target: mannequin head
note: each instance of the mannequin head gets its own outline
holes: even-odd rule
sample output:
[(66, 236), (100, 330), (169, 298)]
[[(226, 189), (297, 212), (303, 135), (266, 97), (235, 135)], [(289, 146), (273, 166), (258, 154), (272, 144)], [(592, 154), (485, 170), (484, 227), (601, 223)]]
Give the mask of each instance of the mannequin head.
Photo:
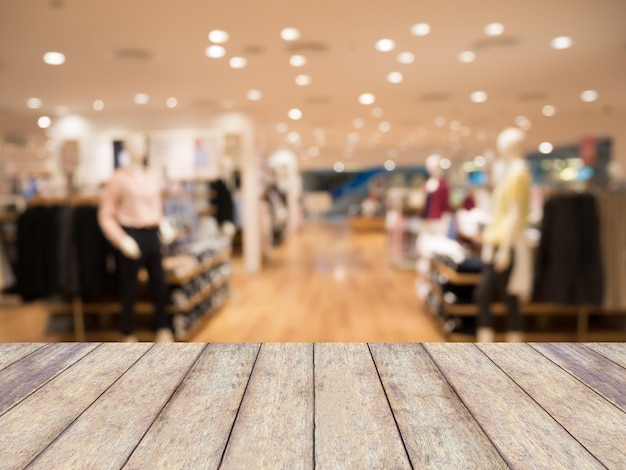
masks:
[(125, 139), (123, 146), (128, 156), (130, 166), (142, 166), (145, 158), (147, 149), (146, 140), (145, 136), (138, 134), (132, 134)]
[(425, 166), (431, 178), (441, 178), (442, 174), (442, 170), (440, 165), (441, 157), (436, 154), (431, 154), (426, 160)]
[(518, 158), (523, 158), (523, 145), (525, 138), (525, 132), (518, 128), (507, 128), (500, 133), (497, 138), (497, 149), (500, 157), (506, 160), (510, 160)]

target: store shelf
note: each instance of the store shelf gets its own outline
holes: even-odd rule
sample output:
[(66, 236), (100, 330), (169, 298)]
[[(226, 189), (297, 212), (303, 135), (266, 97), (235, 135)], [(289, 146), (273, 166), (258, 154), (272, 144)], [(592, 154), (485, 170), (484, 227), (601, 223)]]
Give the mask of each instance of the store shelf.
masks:
[(225, 285), (228, 281), (228, 278), (220, 283), (208, 286), (203, 289), (196, 294), (185, 304), (179, 306), (169, 305), (167, 308), (167, 312), (171, 314), (175, 314), (187, 312), (194, 308), (213, 293)]
[(455, 271), (448, 266), (442, 263), (433, 260), (433, 268), (446, 277), (450, 283), (458, 285), (477, 285), (480, 281), (481, 277), (481, 273), (459, 273)]
[(194, 268), (182, 275), (176, 275), (170, 274), (166, 275), (166, 282), (170, 285), (182, 285), (197, 277), (203, 273), (219, 265), (220, 264), (229, 260), (231, 255), (229, 250), (217, 255), (211, 259), (194, 267)]

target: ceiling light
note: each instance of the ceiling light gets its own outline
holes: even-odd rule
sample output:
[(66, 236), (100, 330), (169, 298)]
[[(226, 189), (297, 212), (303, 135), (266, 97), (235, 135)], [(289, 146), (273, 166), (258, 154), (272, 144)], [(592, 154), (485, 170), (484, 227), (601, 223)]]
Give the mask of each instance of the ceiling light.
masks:
[(476, 54), (474, 52), (470, 51), (463, 51), (465, 52), (461, 52), (458, 56), (458, 60), (463, 63), (469, 63), (474, 62), (476, 58)]
[(476, 167), (480, 167), (479, 168), (484, 166), (486, 162), (486, 159), (481, 155), (474, 157), (474, 163)]
[(57, 106), (55, 109), (55, 114), (58, 116), (64, 116), (68, 114), (69, 112), (69, 108), (66, 106)]
[(249, 90), (247, 93), (247, 99), (251, 101), (259, 101), (262, 97), (262, 92), (258, 90)]
[(486, 35), (491, 36), (498, 36), (503, 34), (504, 30), (504, 26), (500, 23), (490, 23), (485, 27), (484, 31)]
[(449, 126), (452, 131), (456, 131), (460, 130), (461, 126), (461, 124), (460, 122), (455, 120), (450, 122)]
[(135, 94), (133, 99), (136, 104), (140, 105), (144, 105), (148, 103), (149, 101), (149, 97), (148, 95), (143, 93), (138, 93), (140, 94)]
[(410, 64), (414, 62), (415, 58), (414, 54), (410, 52), (401, 52), (403, 53), (399, 53), (397, 57), (397, 61), (402, 64)]
[(384, 121), (379, 124), (378, 129), (382, 132), (388, 132), (391, 128), (391, 126), (389, 122), (386, 122)]
[(383, 108), (376, 107), (371, 110), (371, 115), (376, 118), (378, 118), (382, 117), (384, 113), (382, 109)]
[(301, 110), (297, 109), (298, 108), (293, 108), (288, 111), (288, 117), (293, 120), (298, 120), (302, 118), (302, 114)]
[(358, 99), (361, 104), (366, 105), (370, 105), (374, 103), (375, 101), (375, 97), (373, 94), (369, 93), (365, 93), (360, 95)]
[(284, 133), (287, 132), (288, 128), (288, 125), (285, 123), (278, 123), (276, 126), (276, 131), (280, 133)]
[(391, 51), (395, 49), (396, 45), (394, 41), (390, 39), (382, 39), (378, 41), (377, 41), (375, 45), (375, 48), (379, 51), (383, 52), (387, 52)]
[(356, 144), (359, 140), (360, 138), (359, 134), (355, 132), (351, 132), (348, 136), (347, 141), (352, 144)]
[(444, 158), (440, 160), (440, 167), (441, 169), (446, 170), (450, 168), (451, 166), (451, 162), (449, 159), (445, 158)]
[(396, 166), (395, 162), (391, 160), (387, 160), (384, 164), (384, 168), (388, 171), (393, 171), (396, 167)]
[(325, 133), (324, 129), (320, 128), (315, 128), (313, 131), (314, 136), (317, 138), (323, 138), (325, 137)]
[(471, 130), (469, 127), (463, 126), (462, 128), (461, 126), (460, 132), (463, 137), (467, 137), (471, 134)]
[(556, 108), (554, 106), (550, 105), (547, 105), (542, 108), (542, 114), (547, 117), (554, 116), (556, 112)]
[(26, 102), (27, 107), (31, 109), (38, 109), (42, 107), (42, 100), (38, 98), (32, 97), (33, 98), (28, 98)]
[(400, 83), (403, 81), (403, 77), (402, 73), (398, 72), (392, 72), (387, 75), (387, 80), (389, 83), (396, 84)]
[(444, 117), (437, 117), (436, 119), (435, 117), (434, 123), (436, 127), (443, 127), (445, 126), (447, 121), (446, 120)]
[(419, 36), (425, 36), (429, 34), (431, 30), (431, 28), (429, 24), (425, 23), (417, 23), (412, 26), (410, 31), (412, 35)]
[(43, 59), (46, 64), (53, 65), (60, 65), (65, 63), (65, 55), (59, 52), (46, 52), (43, 57)]
[(319, 147), (313, 146), (308, 149), (308, 155), (312, 157), (315, 157), (319, 155), (320, 153)]
[(521, 129), (526, 131), (531, 129), (529, 128), (533, 127), (531, 122), (526, 116), (520, 115), (515, 118), (515, 124)]
[(294, 131), (295, 132), (290, 132), (286, 137), (288, 141), (295, 144), (296, 143), (300, 141), (300, 137), (301, 138), (299, 133)]
[(104, 104), (102, 100), (95, 100), (92, 105), (94, 110), (96, 111), (100, 111), (104, 108)]
[(488, 97), (487, 93), (483, 91), (476, 91), (470, 94), (470, 100), (475, 103), (482, 103), (487, 101)]
[(171, 109), (175, 108), (177, 106), (178, 102), (178, 101), (175, 97), (171, 97), (166, 100), (166, 106)]
[(597, 100), (599, 95), (597, 91), (593, 90), (587, 90), (582, 92), (580, 96), (582, 101), (587, 102), (593, 102)]
[(304, 75), (298, 75), (295, 79), (296, 84), (300, 86), (307, 86), (311, 84), (312, 80), (310, 76), (306, 75), (302, 74)]
[(210, 32), (208, 36), (210, 41), (214, 43), (221, 44), (227, 42), (229, 39), (229, 35), (227, 32), (220, 30), (215, 30)]
[(210, 58), (221, 58), (225, 56), (226, 52), (225, 48), (221, 46), (215, 45), (214, 45), (207, 47), (205, 50), (205, 55)]
[(539, 145), (539, 151), (543, 154), (548, 154), (552, 152), (553, 150), (553, 146), (551, 143), (547, 142), (544, 142)]
[(357, 129), (360, 129), (364, 127), (365, 123), (363, 119), (357, 118), (358, 119), (354, 119), (352, 123), (353, 127)]
[(334, 171), (338, 173), (340, 173), (344, 171), (345, 169), (345, 165), (341, 162), (336, 162), (333, 166)]
[(567, 49), (571, 47), (573, 43), (573, 41), (571, 37), (564, 36), (560, 36), (555, 38), (551, 40), (551, 47), (558, 50)]
[(299, 30), (295, 28), (286, 28), (282, 30), (280, 34), (282, 39), (286, 41), (294, 41), (300, 38), (301, 34)]
[(229, 60), (229, 64), (232, 68), (239, 69), (244, 68), (247, 64), (247, 59), (246, 59), (242, 57), (233, 57)]
[(39, 116), (37, 123), (40, 128), (44, 129), (48, 128), (51, 124), (51, 119), (47, 116), (41, 116), (40, 118)]
[(301, 67), (305, 65), (306, 65), (307, 61), (306, 57), (302, 55), (294, 55), (290, 57), (289, 62), (293, 67)]

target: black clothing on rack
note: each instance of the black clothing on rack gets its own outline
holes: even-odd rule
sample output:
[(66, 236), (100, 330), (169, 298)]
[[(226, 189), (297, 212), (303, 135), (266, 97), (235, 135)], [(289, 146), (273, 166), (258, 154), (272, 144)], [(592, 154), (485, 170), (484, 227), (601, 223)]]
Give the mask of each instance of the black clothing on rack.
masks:
[(234, 207), (231, 193), (223, 179), (219, 179), (209, 183), (209, 188), (212, 193), (209, 201), (211, 206), (215, 208), (214, 216), (220, 226), (225, 222), (229, 222), (234, 223)]

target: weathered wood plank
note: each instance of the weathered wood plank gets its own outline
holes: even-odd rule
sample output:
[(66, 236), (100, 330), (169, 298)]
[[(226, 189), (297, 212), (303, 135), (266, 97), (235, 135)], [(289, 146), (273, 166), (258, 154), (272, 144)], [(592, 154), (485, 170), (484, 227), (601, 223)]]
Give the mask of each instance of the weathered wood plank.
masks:
[[(170, 401), (131, 456), (125, 468), (133, 469), (154, 468), (173, 469), (218, 468), (238, 409), (260, 346), (256, 344), (231, 344), (209, 344)], [(254, 431), (249, 437), (253, 442), (256, 437)]]
[(20, 401), (69, 367), (98, 346), (96, 343), (73, 343), (71, 344), (49, 344), (34, 352), (21, 360), (7, 367), (0, 371), (0, 416)]
[(0, 346), (0, 370), (1, 370), (23, 358), (29, 354), (45, 346), (45, 343), (5, 343)]
[(486, 354), (589, 451), (605, 465), (610, 468), (626, 468), (626, 414), (541, 354), (525, 344), (485, 344), (479, 346)]
[(317, 466), (324, 469), (345, 468), (410, 468), (410, 463), (400, 435), (373, 362), (366, 344), (315, 344), (315, 453)]
[(624, 411), (626, 411), (626, 369), (603, 356), (579, 344), (556, 344), (543, 343), (539, 344), (532, 344), (532, 347), (585, 383)]
[(112, 386), (62, 434), (29, 464), (28, 468), (39, 468), (43, 469), (60, 468), (116, 469), (122, 467), (149, 427), (158, 415), (205, 346), (201, 344), (170, 344), (163, 343), (155, 345), (145, 354)]
[(603, 468), (600, 462), (592, 455), (485, 355), (473, 344), (430, 344), (424, 346), (467, 407), (509, 466), (516, 468)]
[(396, 343), (394, 344), (371, 344), (370, 349), (395, 416), (414, 468), (452, 469), (467, 468), (508, 468), (494, 447), (454, 392), (421, 345)]
[(623, 367), (626, 368), (626, 343), (584, 343), (584, 346), (604, 356)]
[(264, 468), (307, 469), (313, 468), (313, 344), (264, 344), (261, 348), (227, 446), (223, 460), (223, 468), (230, 469), (249, 468), (260, 469)]
[(0, 417), (0, 469), (9, 469), (22, 468), (27, 464), (59, 435), (116, 380), (138, 359), (149, 349), (150, 344), (146, 343), (129, 344), (122, 347), (116, 344), (108, 343), (101, 345)]

